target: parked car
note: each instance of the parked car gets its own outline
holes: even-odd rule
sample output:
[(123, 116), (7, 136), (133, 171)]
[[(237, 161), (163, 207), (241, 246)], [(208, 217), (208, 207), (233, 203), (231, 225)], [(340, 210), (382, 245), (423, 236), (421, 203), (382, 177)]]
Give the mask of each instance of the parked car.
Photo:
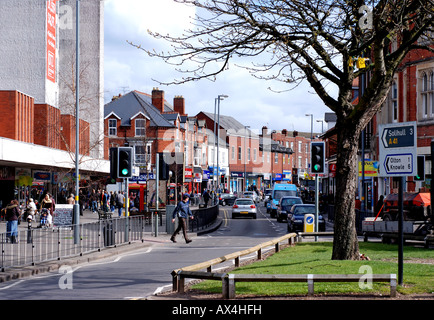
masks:
[(267, 204), (269, 201), (269, 196), (271, 195), (272, 191), (272, 189), (265, 189), (263, 193), (263, 196), (264, 206), (267, 206)]
[(237, 198), (232, 208), (232, 219), (233, 219), (237, 216), (250, 216), (254, 219), (256, 219), (257, 215), (257, 211), (256, 206), (252, 199), (250, 198)]
[(243, 192), (243, 197), (246, 198), (251, 198), (255, 203), (259, 202), (259, 198), (258, 194), (254, 191), (247, 191)]
[[(305, 214), (311, 214), (315, 215), (315, 204), (295, 204), (288, 213), (287, 224), (288, 228), (288, 232), (303, 231), (304, 219)], [(325, 221), (322, 215), (318, 214), (318, 231), (325, 231)]]
[(228, 205), (232, 206), (237, 198), (237, 196), (233, 194), (227, 193), (221, 193), (219, 197), (219, 204), (223, 206)]
[(281, 198), (280, 198), (279, 202), (277, 206), (277, 220), (278, 222), (282, 222), (283, 220), (287, 220), (288, 214), (288, 213), (291, 209), (293, 205), (298, 204), (303, 204), (302, 200), (300, 197), (290, 196), (285, 196)]

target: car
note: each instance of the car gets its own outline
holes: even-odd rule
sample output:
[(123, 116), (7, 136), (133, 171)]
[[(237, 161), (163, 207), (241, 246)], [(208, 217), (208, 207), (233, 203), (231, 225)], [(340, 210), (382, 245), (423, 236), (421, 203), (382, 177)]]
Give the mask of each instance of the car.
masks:
[[(291, 209), (288, 213), (287, 224), (288, 228), (288, 232), (303, 231), (304, 222), (304, 218), (305, 214), (311, 214), (315, 215), (315, 204), (294, 204)], [(318, 214), (318, 227), (319, 231), (325, 231), (325, 221), (322, 215)]]
[(227, 193), (223, 193), (219, 195), (219, 204), (223, 206), (228, 205), (232, 206), (237, 198), (237, 196), (233, 194)]
[(267, 213), (269, 212), (270, 213), (270, 217), (275, 217), (277, 214), (277, 204), (278, 204), (281, 197), (286, 196), (298, 196), (298, 191), (297, 187), (293, 184), (281, 183), (276, 183), (273, 187), (272, 193), (269, 197), (270, 203), (270, 207), (269, 209), (267, 204)]
[(298, 204), (303, 204), (303, 200), (299, 197), (291, 196), (285, 196), (281, 198), (280, 198), (279, 202), (277, 206), (277, 220), (278, 222), (282, 222), (283, 220), (287, 220), (288, 213), (291, 209), (293, 205)]
[(265, 189), (263, 195), (264, 206), (267, 206), (267, 204), (269, 201), (269, 196), (271, 195), (272, 191), (272, 189)]
[(255, 191), (246, 191), (244, 192), (243, 193), (243, 197), (246, 198), (251, 198), (255, 203), (259, 202), (259, 197)]
[(250, 198), (237, 198), (234, 203), (233, 207), (232, 208), (232, 219), (233, 219), (238, 216), (250, 216), (254, 219), (256, 219), (257, 215), (257, 211), (256, 206), (252, 199)]

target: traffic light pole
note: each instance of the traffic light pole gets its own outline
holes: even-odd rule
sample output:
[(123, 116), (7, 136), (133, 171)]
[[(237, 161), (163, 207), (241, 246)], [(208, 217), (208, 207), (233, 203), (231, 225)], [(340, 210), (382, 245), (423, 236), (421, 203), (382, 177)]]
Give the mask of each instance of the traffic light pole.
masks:
[(125, 215), (126, 219), (125, 230), (125, 242), (128, 242), (129, 240), (129, 189), (128, 185), (129, 179), (127, 178), (124, 179), (125, 185), (125, 194), (126, 196), (124, 201), (125, 205)]
[[(319, 181), (318, 174), (315, 174), (315, 232), (318, 232), (319, 230), (318, 226), (319, 226), (318, 220), (319, 214)], [(318, 241), (318, 236), (315, 236), (315, 241)]]

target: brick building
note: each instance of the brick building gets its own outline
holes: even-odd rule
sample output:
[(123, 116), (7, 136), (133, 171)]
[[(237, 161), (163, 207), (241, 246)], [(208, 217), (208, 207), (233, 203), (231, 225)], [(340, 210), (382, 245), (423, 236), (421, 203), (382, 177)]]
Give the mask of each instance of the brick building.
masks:
[[(177, 186), (178, 192), (190, 192), (194, 190), (199, 191), (206, 187), (204, 172), (207, 168), (207, 136), (205, 130), (205, 123), (200, 121), (193, 117), (188, 117), (185, 108), (185, 99), (181, 96), (174, 96), (173, 105), (167, 102), (164, 96), (164, 91), (154, 88), (151, 95), (137, 91), (132, 91), (126, 94), (113, 97), (112, 101), (105, 106), (105, 114), (104, 125), (107, 142), (105, 153), (107, 158), (110, 147), (130, 146), (134, 149), (135, 159), (135, 165), (139, 167), (140, 173), (138, 177), (134, 177), (131, 181), (144, 184), (149, 182), (149, 196), (155, 191), (155, 179), (157, 154), (169, 153), (173, 156), (169, 160), (172, 173), (168, 183)], [(160, 187), (162, 196), (166, 195), (164, 186), (166, 182), (161, 182)]]

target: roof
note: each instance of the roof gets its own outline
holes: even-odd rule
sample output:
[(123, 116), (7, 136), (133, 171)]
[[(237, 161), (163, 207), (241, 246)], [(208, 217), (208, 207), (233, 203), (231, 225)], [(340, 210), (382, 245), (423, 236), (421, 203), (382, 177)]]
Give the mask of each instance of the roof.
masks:
[[(228, 131), (228, 134), (233, 133), (235, 133), (244, 136), (244, 135), (252, 137), (258, 136), (255, 133), (250, 130), (244, 125), (231, 116), (227, 116), (223, 115), (220, 114), (216, 120), (215, 121), (217, 124), (217, 120), (220, 126), (221, 127), (227, 131)], [(214, 120), (214, 113), (206, 112), (202, 111), (202, 113), (212, 120), (213, 122)]]
[(157, 127), (175, 127), (172, 123), (165, 118), (156, 107), (152, 105), (152, 98), (148, 95), (136, 91), (132, 91), (112, 101), (104, 106), (104, 118), (114, 115), (121, 119), (121, 126), (130, 126), (132, 118), (142, 112), (150, 121), (150, 126)]

